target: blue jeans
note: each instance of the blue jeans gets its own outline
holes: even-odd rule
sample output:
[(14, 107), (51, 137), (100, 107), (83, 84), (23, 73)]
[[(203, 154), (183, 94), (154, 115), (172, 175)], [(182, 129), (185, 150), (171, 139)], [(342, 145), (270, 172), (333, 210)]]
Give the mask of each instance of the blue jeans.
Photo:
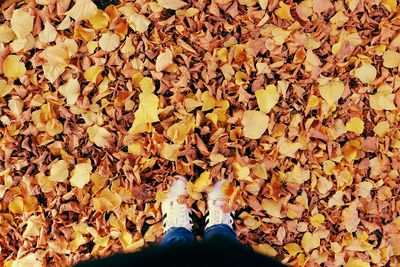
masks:
[[(161, 247), (165, 247), (171, 245), (195, 242), (195, 237), (192, 232), (191, 232), (185, 228), (181, 227), (173, 227), (167, 231), (163, 239), (160, 244)], [(203, 241), (206, 241), (217, 236), (224, 236), (232, 240), (232, 241), (239, 242), (236, 234), (232, 227), (226, 224), (218, 224), (210, 227), (204, 232)]]

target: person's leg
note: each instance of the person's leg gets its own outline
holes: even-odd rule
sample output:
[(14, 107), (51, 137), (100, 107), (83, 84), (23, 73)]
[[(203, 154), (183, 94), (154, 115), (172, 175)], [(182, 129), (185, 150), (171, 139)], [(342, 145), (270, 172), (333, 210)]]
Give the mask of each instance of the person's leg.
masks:
[(226, 237), (231, 240), (237, 242), (239, 242), (237, 236), (235, 232), (231, 226), (227, 224), (218, 224), (211, 226), (206, 229), (203, 236), (203, 240), (206, 241), (218, 236), (222, 236)]
[(160, 247), (164, 247), (177, 244), (187, 243), (194, 242), (195, 238), (192, 232), (187, 229), (183, 227), (173, 227), (168, 230), (160, 243)]
[(195, 241), (195, 238), (191, 231), (193, 226), (191, 217), (190, 216), (191, 210), (186, 204), (179, 201), (180, 196), (187, 197), (186, 185), (187, 181), (185, 177), (179, 175), (175, 176), (170, 189), (165, 198), (161, 203), (162, 214), (164, 233), (164, 237), (160, 244), (160, 246), (164, 247), (173, 244), (186, 243)]
[(226, 195), (224, 191), (223, 186), (226, 180), (221, 180), (215, 184), (212, 190), (208, 194), (207, 205), (208, 203), (208, 215), (206, 219), (207, 223), (203, 238), (203, 242), (212, 239), (217, 236), (221, 236), (226, 237), (225, 239), (234, 241), (239, 242), (236, 234), (233, 228), (233, 218), (232, 213), (226, 211), (225, 209)]

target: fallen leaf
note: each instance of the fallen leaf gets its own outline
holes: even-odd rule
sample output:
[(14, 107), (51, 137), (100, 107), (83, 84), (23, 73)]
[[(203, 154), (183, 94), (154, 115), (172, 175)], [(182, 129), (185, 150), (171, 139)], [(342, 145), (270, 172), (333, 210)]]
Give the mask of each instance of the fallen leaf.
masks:
[(90, 175), (92, 168), (92, 166), (90, 162), (86, 162), (88, 163), (81, 163), (77, 164), (71, 174), (71, 178), (70, 180), (71, 186), (82, 188), (90, 181)]
[(100, 48), (107, 52), (110, 52), (115, 50), (119, 46), (120, 42), (118, 35), (115, 34), (110, 32), (106, 32), (105, 34), (104, 32), (99, 40), (99, 44)]
[(244, 112), (243, 117), (241, 122), (243, 126), (243, 135), (248, 138), (253, 139), (257, 139), (261, 137), (267, 129), (269, 120), (269, 117), (261, 112), (252, 110), (248, 110)]
[(158, 4), (162, 7), (166, 9), (178, 10), (186, 5), (187, 5), (187, 3), (180, 0), (157, 0)]
[(173, 57), (172, 52), (168, 49), (164, 52), (159, 54), (156, 61), (156, 71), (159, 72), (163, 71), (164, 70), (173, 63)]
[(364, 131), (364, 121), (361, 119), (357, 117), (353, 117), (346, 123), (346, 127), (347, 131), (350, 131), (355, 133), (359, 135)]
[(11, 28), (15, 34), (18, 38), (24, 38), (28, 36), (32, 31), (33, 30), (34, 16), (20, 9), (15, 9), (13, 12), (11, 20)]
[(69, 16), (75, 20), (76, 21), (88, 20), (97, 15), (97, 6), (90, 0), (76, 0), (75, 4), (74, 5), (70, 10), (65, 13), (65, 15)]
[(22, 57), (17, 55), (8, 55), (3, 62), (3, 69), (4, 75), (8, 78), (21, 78), (26, 72), (25, 64), (21, 61)]
[(277, 89), (275, 85), (269, 85), (264, 89), (260, 89), (255, 92), (257, 102), (261, 112), (268, 113), (269, 113), (272, 108), (277, 104), (280, 97), (280, 96)]
[(87, 132), (89, 136), (90, 141), (91, 141), (100, 147), (108, 147), (109, 145), (110, 140), (112, 136), (110, 132), (106, 129), (97, 125), (94, 125), (87, 128)]
[(200, 176), (196, 180), (194, 183), (193, 188), (194, 192), (199, 192), (197, 193), (203, 192), (210, 186), (212, 181), (211, 180), (210, 172), (206, 171), (205, 171), (200, 174)]

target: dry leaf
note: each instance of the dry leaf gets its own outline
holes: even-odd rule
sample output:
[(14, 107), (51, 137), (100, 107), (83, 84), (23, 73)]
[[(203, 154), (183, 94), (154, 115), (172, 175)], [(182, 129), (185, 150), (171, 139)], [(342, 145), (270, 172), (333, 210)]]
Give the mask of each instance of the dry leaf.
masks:
[(4, 59), (3, 64), (3, 69), (4, 75), (8, 78), (21, 78), (26, 72), (25, 64), (21, 61), (21, 56), (15, 55), (9, 55)]
[(320, 93), (321, 97), (330, 105), (332, 105), (336, 103), (341, 97), (344, 91), (344, 83), (337, 79), (330, 80), (330, 79), (323, 78), (318, 80), (319, 86), (318, 86)]
[(262, 89), (256, 91), (255, 93), (257, 100), (257, 102), (261, 112), (268, 113), (269, 113), (272, 108), (277, 104), (280, 96), (276, 87), (276, 86), (272, 85), (268, 85), (265, 89), (266, 90)]
[(76, 0), (76, 1), (74, 5), (69, 11), (64, 14), (68, 16), (69, 16), (75, 20), (75, 21), (88, 20), (97, 15), (97, 6), (90, 0)]
[(97, 125), (93, 125), (93, 126), (88, 127), (87, 132), (89, 136), (90, 141), (91, 141), (100, 147), (108, 147), (109, 145), (109, 140), (110, 140), (112, 136), (110, 132), (106, 131), (108, 130), (104, 128)]
[(33, 28), (34, 16), (33, 16), (25, 11), (20, 9), (13, 10), (13, 14), (11, 20), (11, 28), (14, 32), (17, 37), (20, 38), (24, 38), (26, 37), (32, 32)]
[(346, 123), (346, 127), (347, 131), (350, 131), (355, 133), (359, 135), (364, 131), (364, 121), (361, 119), (357, 117), (353, 117)]
[(164, 52), (159, 54), (156, 61), (156, 71), (160, 72), (164, 70), (173, 63), (173, 57), (172, 52), (168, 49)]
[(90, 162), (86, 162), (88, 163), (81, 163), (77, 164), (71, 174), (71, 178), (70, 180), (71, 186), (82, 188), (88, 183), (90, 179), (90, 175), (92, 168), (92, 166)]
[(107, 52), (109, 52), (113, 51), (119, 46), (120, 42), (118, 35), (115, 34), (110, 32), (103, 33), (99, 41), (99, 45), (101, 49)]
[(180, 0), (157, 0), (158, 4), (162, 7), (166, 9), (178, 10), (186, 5), (187, 5), (187, 3)]
[(257, 139), (261, 137), (267, 129), (269, 120), (269, 117), (259, 111), (249, 110), (248, 110), (244, 112), (243, 117), (241, 122), (243, 126), (243, 135), (248, 138), (255, 139)]
[(212, 181), (211, 179), (210, 172), (206, 171), (205, 171), (200, 174), (199, 178), (197, 178), (193, 186), (194, 193), (195, 192), (203, 192), (210, 186)]

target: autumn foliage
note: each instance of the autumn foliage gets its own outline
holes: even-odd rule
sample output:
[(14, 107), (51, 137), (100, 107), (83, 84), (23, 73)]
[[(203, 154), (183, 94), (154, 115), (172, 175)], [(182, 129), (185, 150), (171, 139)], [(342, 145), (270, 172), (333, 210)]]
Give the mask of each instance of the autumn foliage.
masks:
[(197, 231), (207, 210), (205, 196), (211, 185), (225, 176), (228, 180), (225, 189), (229, 197), (227, 208), (236, 211), (235, 228), (242, 242), (289, 265), (302, 266), (398, 266), (400, 262), (400, 77), (400, 13), (397, 0), (305, 0), (301, 1), (235, 0), (185, 1), (178, 0), (124, 1), (101, 10), (90, 0), (18, 0), (2, 2), (0, 15), (0, 262), (5, 266), (68, 266), (86, 258), (135, 251), (161, 239), (162, 233), (160, 203), (174, 173), (182, 174), (190, 179), (187, 187), (190, 197), (185, 200), (194, 210)]

